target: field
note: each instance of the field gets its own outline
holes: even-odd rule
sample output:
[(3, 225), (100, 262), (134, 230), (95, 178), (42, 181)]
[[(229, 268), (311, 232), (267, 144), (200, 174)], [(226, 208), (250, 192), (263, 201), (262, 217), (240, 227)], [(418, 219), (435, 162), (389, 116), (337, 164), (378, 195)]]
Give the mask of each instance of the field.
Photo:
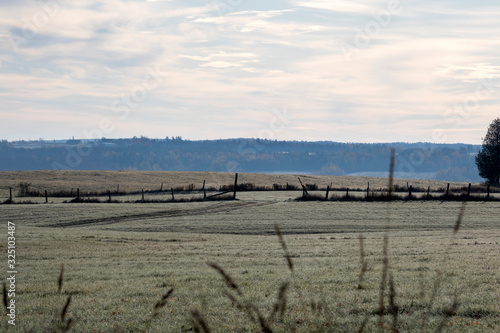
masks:
[[(188, 186), (193, 183), (196, 188), (201, 188), (205, 179), (207, 187), (217, 187), (234, 183), (234, 174), (228, 173), (206, 172), (185, 172), (147, 171), (24, 171), (8, 172), (0, 172), (0, 197), (8, 197), (9, 186), (16, 190), (21, 182), (31, 183), (34, 190), (42, 191), (47, 190), (51, 192), (63, 189), (79, 188), (83, 191), (114, 191), (118, 188), (127, 192), (145, 190), (159, 190), (162, 183), (165, 189)], [(305, 184), (314, 184), (325, 188), (329, 185), (336, 188), (366, 189), (369, 181), (372, 189), (386, 188), (388, 179), (375, 177), (322, 176), (308, 175), (299, 175)], [(299, 186), (297, 175), (283, 175), (240, 173), (239, 183), (252, 183), (258, 186), (265, 186), (270, 187), (274, 184), (284, 185), (287, 183)], [(397, 179), (394, 185), (406, 186), (407, 181), (415, 187), (429, 188), (433, 190), (446, 188), (446, 182), (438, 181)], [(451, 187), (462, 187), (468, 184), (452, 182)]]
[[(14, 332), (64, 331), (63, 327), (71, 318), (70, 332), (204, 332), (256, 332), (268, 329), (274, 332), (391, 332), (497, 332), (500, 327), (500, 233), (499, 226), (500, 206), (499, 202), (468, 202), (464, 208), (461, 223), (457, 225), (458, 216), (463, 206), (460, 202), (419, 201), (377, 202), (291, 202), (300, 192), (268, 192), (238, 192), (238, 200), (178, 203), (63, 204), (61, 199), (51, 199), (52, 204), (0, 205), (5, 235), (0, 245), (7, 265), (7, 220), (16, 223), (17, 306), (18, 316)], [(141, 174), (130, 174), (130, 185), (125, 185), (128, 178), (102, 177), (98, 185), (92, 186), (91, 174), (77, 175), (53, 173), (49, 175), (60, 180), (56, 187), (85, 187), (103, 190), (118, 182), (129, 191), (156, 186), (169, 177), (172, 185), (198, 183), (205, 178), (208, 184), (230, 184), (234, 175), (215, 174), (175, 175), (151, 175), (141, 184)], [(41, 188), (53, 186), (50, 179), (28, 174), (0, 173), (7, 187), (26, 180)], [(324, 184), (345, 182), (346, 187), (364, 187), (367, 181), (376, 184), (377, 179), (319, 178), (315, 182)], [(291, 176), (274, 176), (242, 175), (241, 181), (267, 184), (279, 181), (297, 181)], [(225, 271), (226, 277), (206, 263), (215, 263)], [(275, 224), (280, 227), (286, 250), (276, 233)], [(62, 319), (61, 314), (70, 294), (71, 301)], [(61, 263), (64, 267), (60, 285)], [(442, 184), (428, 184), (440, 188)]]

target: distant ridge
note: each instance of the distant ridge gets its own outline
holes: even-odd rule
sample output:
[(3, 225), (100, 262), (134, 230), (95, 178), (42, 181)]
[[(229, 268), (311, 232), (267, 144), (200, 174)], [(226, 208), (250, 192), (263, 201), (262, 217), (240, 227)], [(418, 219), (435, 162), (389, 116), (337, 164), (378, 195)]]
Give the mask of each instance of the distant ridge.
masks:
[(298, 173), (314, 175), (381, 175), (387, 171), (391, 147), (397, 150), (396, 169), (404, 178), (417, 179), (423, 178), (450, 181), (480, 182), (474, 158), (480, 148), (480, 145), (460, 144), (437, 144), (421, 142), (413, 143), (396, 142), (392, 143), (344, 143), (328, 141), (286, 141), (255, 139), (185, 140), (179, 137), (160, 139), (150, 139), (143, 136), (125, 139), (51, 140), (0, 142), (0, 171), (33, 170), (130, 170), (244, 172), (285, 174)]

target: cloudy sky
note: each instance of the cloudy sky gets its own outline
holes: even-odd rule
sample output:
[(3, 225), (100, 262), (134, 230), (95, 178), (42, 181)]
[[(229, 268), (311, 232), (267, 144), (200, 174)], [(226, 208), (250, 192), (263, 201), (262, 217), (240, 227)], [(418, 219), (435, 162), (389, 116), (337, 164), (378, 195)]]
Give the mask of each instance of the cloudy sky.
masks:
[(434, 0), (182, 0), (42, 0), (1, 0), (0, 8), (0, 139), (51, 139), (146, 136), (156, 138), (175, 136), (191, 139), (254, 137), (277, 139), (377, 142), (407, 141), (480, 143), (490, 122), (500, 115), (500, 5), (498, 1)]

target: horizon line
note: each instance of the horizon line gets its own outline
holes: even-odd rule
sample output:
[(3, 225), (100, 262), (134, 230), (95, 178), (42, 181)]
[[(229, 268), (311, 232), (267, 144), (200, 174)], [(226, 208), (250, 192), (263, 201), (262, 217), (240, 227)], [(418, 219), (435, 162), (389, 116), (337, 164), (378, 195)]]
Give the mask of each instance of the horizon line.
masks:
[(0, 139), (0, 142), (16, 143), (17, 142), (42, 142), (65, 141), (75, 141), (88, 142), (106, 140), (121, 140), (144, 139), (161, 141), (164, 140), (173, 140), (178, 139), (184, 141), (192, 142), (215, 141), (248, 140), (257, 140), (275, 142), (292, 142), (315, 143), (330, 143), (353, 144), (419, 144), (442, 145), (466, 145), (481, 146), (481, 143), (450, 142), (412, 141), (414, 142), (406, 141), (393, 141), (365, 142), (324, 140), (287, 139), (275, 139), (259, 138), (241, 137), (210, 139), (194, 139), (184, 138), (181, 136), (176, 136), (160, 138), (153, 138), (142, 135), (140, 136), (113, 138), (104, 137), (100, 138), (75, 138), (75, 137), (64, 139), (46, 139), (42, 138), (36, 139), (18, 139), (16, 140)]

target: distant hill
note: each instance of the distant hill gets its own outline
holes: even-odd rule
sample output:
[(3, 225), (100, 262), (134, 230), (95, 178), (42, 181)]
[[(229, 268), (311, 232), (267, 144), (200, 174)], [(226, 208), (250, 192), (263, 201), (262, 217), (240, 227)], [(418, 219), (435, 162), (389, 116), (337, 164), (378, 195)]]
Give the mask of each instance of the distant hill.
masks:
[(474, 159), (481, 146), (462, 144), (401, 143), (368, 144), (356, 143), (289, 141), (250, 139), (234, 139), (193, 141), (180, 138), (152, 139), (141, 137), (128, 139), (120, 139), (37, 141), (0, 142), (0, 171), (35, 170), (101, 170), (188, 171), (239, 172), (286, 174), (383, 176), (387, 174), (391, 147), (397, 151), (396, 166), (396, 177), (412, 179), (427, 179), (466, 182), (481, 182)]

